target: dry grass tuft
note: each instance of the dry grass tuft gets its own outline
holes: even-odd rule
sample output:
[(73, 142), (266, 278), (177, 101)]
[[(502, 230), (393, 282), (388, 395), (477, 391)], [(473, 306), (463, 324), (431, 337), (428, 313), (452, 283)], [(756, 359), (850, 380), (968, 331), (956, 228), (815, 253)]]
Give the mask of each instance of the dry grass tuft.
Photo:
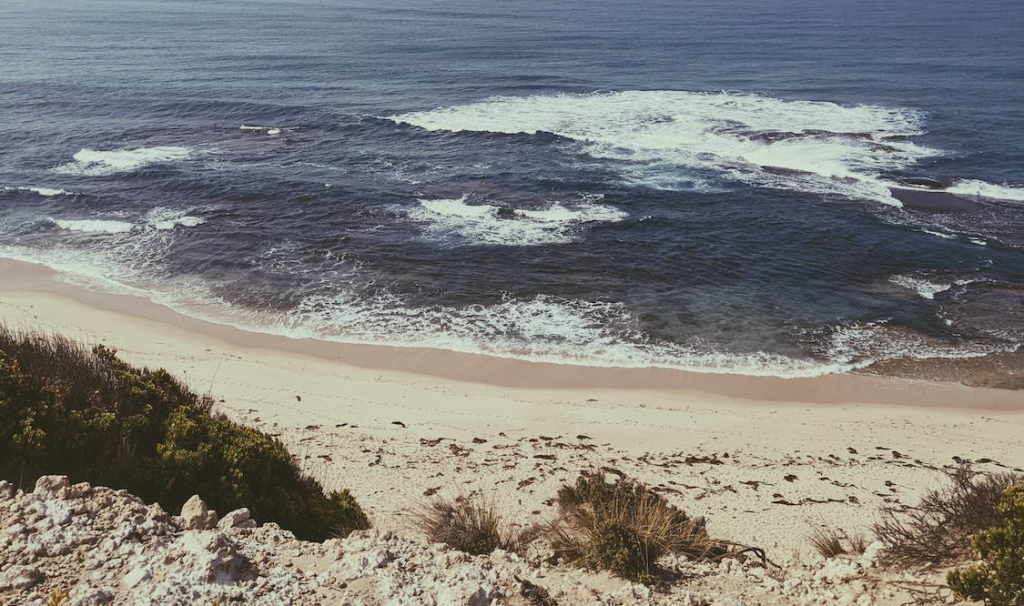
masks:
[(692, 519), (644, 485), (626, 478), (610, 483), (602, 472), (584, 472), (574, 485), (565, 485), (558, 492), (560, 519), (549, 527), (549, 539), (557, 555), (570, 562), (596, 570), (607, 570), (621, 577), (644, 583), (653, 583), (657, 571), (656, 562), (663, 555), (671, 553), (685, 555), (696, 560), (716, 559), (745, 551), (734, 551), (732, 544), (710, 538), (706, 531), (703, 518)]
[(1005, 473), (986, 475), (974, 471), (967, 465), (961, 465), (948, 474), (952, 486), (928, 492), (916, 507), (883, 508), (881, 520), (873, 526), (874, 533), (885, 546), (884, 556), (887, 563), (899, 566), (940, 566), (959, 563), (972, 559), (971, 538), (980, 531), (995, 525), (999, 520), (997, 508), (1001, 495), (1010, 487), (1024, 482), (1024, 475)]
[(497, 549), (522, 553), (527, 545), (537, 536), (537, 528), (515, 529), (503, 521), (498, 511), (494, 500), (481, 497), (460, 496), (452, 500), (438, 498), (422, 506), (413, 516), (413, 525), (431, 541), (446, 544), (461, 551), (475, 555), (488, 554)]
[(823, 526), (817, 526), (812, 529), (808, 536), (808, 540), (819, 554), (826, 559), (849, 553), (843, 542), (843, 536), (841, 532), (833, 527), (827, 525)]
[(850, 535), (826, 523), (822, 524), (813, 527), (808, 534), (807, 539), (819, 554), (826, 559), (846, 554), (863, 554), (867, 548), (869, 540), (866, 534), (859, 532)]
[(858, 532), (848, 537), (851, 553), (857, 554), (859, 555), (865, 552), (870, 543), (869, 536), (862, 532)]

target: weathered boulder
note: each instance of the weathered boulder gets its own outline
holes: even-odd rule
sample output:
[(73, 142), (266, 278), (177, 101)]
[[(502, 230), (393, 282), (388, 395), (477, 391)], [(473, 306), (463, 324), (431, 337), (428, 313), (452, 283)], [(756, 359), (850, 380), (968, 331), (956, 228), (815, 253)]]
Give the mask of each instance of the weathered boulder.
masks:
[(0, 591), (4, 591), (12, 589), (27, 589), (33, 587), (43, 579), (43, 575), (37, 567), (31, 566), (13, 566), (0, 575)]
[(232, 511), (224, 515), (222, 519), (218, 522), (217, 527), (223, 530), (234, 528), (253, 528), (257, 526), (256, 521), (252, 519), (248, 508), (241, 508)]
[(61, 489), (69, 486), (69, 481), (67, 476), (55, 475), (50, 475), (46, 476), (41, 476), (37, 481), (33, 492), (37, 494), (57, 494)]
[(217, 524), (217, 516), (216, 511), (210, 510), (198, 495), (193, 495), (183, 506), (181, 512), (182, 527), (185, 529), (202, 530), (206, 530), (214, 528)]

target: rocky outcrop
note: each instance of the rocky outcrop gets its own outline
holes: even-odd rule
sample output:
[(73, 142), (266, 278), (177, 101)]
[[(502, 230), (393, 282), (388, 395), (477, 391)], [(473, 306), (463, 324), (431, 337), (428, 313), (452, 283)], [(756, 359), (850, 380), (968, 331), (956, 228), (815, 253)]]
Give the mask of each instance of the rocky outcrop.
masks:
[(300, 541), (271, 522), (258, 527), (247, 508), (229, 512), (220, 521), (198, 496), (189, 500), (176, 517), (127, 493), (85, 484), (70, 486), (65, 476), (41, 477), (32, 493), (15, 492), (9, 483), (0, 481), (0, 604), (41, 604), (51, 590), (69, 591), (68, 606), (81, 606), (114, 603), (169, 606), (238, 601), (255, 605), (349, 603), (487, 605), (518, 588), (500, 581), (493, 563), (438, 546), (401, 538), (391, 533), (359, 532), (345, 539), (318, 544)]
[[(888, 583), (877, 567), (880, 544), (871, 545), (863, 555), (830, 559), (809, 564), (793, 563), (769, 570), (752, 561), (730, 559), (715, 563), (693, 562), (684, 557), (663, 559), (661, 566), (685, 581), (654, 589), (599, 574), (527, 560), (500, 550), (488, 556), (474, 556), (390, 532), (360, 531), (321, 544), (301, 541), (271, 522), (258, 526), (247, 509), (232, 510), (219, 520), (197, 496), (188, 501), (179, 516), (170, 516), (157, 505), (150, 505), (124, 491), (71, 483), (62, 476), (41, 477), (31, 493), (15, 491), (9, 483), (0, 481), (0, 605), (41, 605), (51, 590), (69, 591), (67, 606), (95, 606), (113, 603), (134, 606), (192, 606), (219, 602), (252, 605), (293, 605), (354, 604), (400, 606), (550, 606), (554, 605), (625, 606), (682, 604), (690, 606), (752, 606), (756, 604), (842, 604), (859, 606), (897, 604), (906, 601), (896, 584)], [(949, 598), (948, 593), (935, 596), (938, 602)]]

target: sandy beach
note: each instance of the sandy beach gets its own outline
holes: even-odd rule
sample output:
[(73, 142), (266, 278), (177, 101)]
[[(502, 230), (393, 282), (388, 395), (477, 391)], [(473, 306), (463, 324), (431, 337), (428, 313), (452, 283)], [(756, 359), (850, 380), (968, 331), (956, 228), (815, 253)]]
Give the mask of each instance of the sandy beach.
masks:
[(62, 283), (43, 267), (5, 261), (0, 266), (0, 318), (8, 327), (60, 334), (87, 343), (116, 347), (123, 358), (135, 364), (163, 368), (185, 379), (197, 393), (211, 393), (224, 415), (276, 434), (302, 458), (305, 469), (333, 487), (348, 487), (369, 510), (378, 529), (406, 529), (408, 511), (434, 494), (454, 496), (478, 491), (496, 497), (505, 512), (525, 524), (550, 519), (556, 486), (588, 467), (608, 467), (650, 483), (686, 511), (707, 516), (712, 534), (768, 549), (777, 560), (811, 552), (805, 536), (811, 524), (830, 523), (848, 532), (866, 531), (883, 504), (913, 503), (924, 490), (942, 483), (942, 469), (962, 460), (976, 461), (981, 470), (1024, 468), (1024, 400), (1018, 392), (852, 375), (790, 380), (534, 364), (433, 351), (320, 343), (252, 334), (194, 320), (133, 297), (99, 294)]

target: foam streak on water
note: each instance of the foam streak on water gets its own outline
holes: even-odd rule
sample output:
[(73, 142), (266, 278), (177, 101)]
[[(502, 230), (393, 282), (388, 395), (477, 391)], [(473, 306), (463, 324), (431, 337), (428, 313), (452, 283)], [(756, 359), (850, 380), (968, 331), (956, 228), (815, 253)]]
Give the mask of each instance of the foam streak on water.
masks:
[(56, 167), (54, 173), (83, 176), (105, 176), (134, 171), (149, 165), (184, 160), (190, 157), (192, 150), (183, 147), (169, 146), (101, 151), (89, 149), (83, 149), (73, 155), (73, 161)]
[(0, 187), (0, 193), (17, 192), (28, 192), (35, 193), (43, 197), (52, 197), (66, 195), (74, 195), (74, 193), (62, 189), (39, 187)]
[(1024, 186), (998, 185), (979, 180), (961, 180), (946, 189), (947, 192), (966, 196), (975, 196), (979, 197), (1020, 202), (1024, 202)]
[(535, 246), (570, 242), (581, 234), (587, 224), (603, 222), (612, 223), (621, 221), (629, 215), (613, 207), (586, 202), (570, 205), (557, 202), (550, 203), (546, 208), (536, 210), (504, 208), (486, 204), (469, 204), (465, 195), (456, 199), (427, 199), (419, 200), (420, 207), (409, 213), (410, 218), (423, 223), (425, 234), (432, 238), (457, 244), (472, 245)]
[(891, 184), (879, 175), (885, 171), (905, 168), (940, 152), (904, 139), (923, 132), (921, 112), (875, 106), (846, 106), (828, 102), (794, 101), (741, 93), (706, 93), (675, 91), (628, 91), (617, 93), (492, 98), (481, 102), (389, 117), (393, 121), (435, 131), (529, 134), (549, 132), (581, 143), (589, 156), (635, 163), (633, 182), (664, 188), (664, 171), (710, 171), (724, 178), (753, 185), (820, 194), (835, 194), (857, 199), (868, 199), (896, 206), (901, 204), (888, 193)]

